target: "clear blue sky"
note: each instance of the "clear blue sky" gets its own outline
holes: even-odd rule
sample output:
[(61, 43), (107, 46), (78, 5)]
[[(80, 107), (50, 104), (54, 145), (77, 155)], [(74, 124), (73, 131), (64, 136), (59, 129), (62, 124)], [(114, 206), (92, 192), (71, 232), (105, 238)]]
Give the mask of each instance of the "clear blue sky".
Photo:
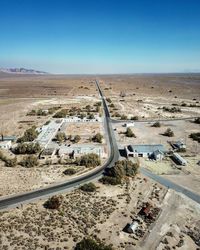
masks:
[(200, 0), (102, 0), (0, 0), (0, 67), (22, 67), (38, 69), (54, 73), (122, 73), (175, 72), (200, 71)]

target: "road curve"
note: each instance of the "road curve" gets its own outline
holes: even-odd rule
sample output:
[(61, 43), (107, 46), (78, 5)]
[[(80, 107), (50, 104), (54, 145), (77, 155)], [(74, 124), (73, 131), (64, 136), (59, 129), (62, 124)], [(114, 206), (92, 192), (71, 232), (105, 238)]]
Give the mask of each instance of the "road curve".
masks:
[(109, 157), (107, 161), (104, 165), (100, 167), (95, 169), (89, 173), (85, 173), (87, 174), (72, 179), (72, 180), (61, 183), (54, 184), (48, 187), (34, 190), (32, 191), (17, 195), (13, 195), (5, 198), (1, 198), (0, 201), (0, 209), (5, 209), (11, 207), (15, 207), (19, 205), (20, 204), (31, 202), (34, 200), (49, 196), (57, 193), (69, 190), (78, 186), (86, 182), (88, 182), (101, 177), (105, 169), (114, 165), (114, 163), (118, 160), (119, 156), (119, 153), (117, 145), (111, 123), (109, 111), (105, 100), (99, 85), (98, 81), (96, 81), (96, 85), (99, 92), (100, 98), (101, 98), (104, 110), (104, 122), (105, 130), (108, 140), (109, 151), (110, 153)]

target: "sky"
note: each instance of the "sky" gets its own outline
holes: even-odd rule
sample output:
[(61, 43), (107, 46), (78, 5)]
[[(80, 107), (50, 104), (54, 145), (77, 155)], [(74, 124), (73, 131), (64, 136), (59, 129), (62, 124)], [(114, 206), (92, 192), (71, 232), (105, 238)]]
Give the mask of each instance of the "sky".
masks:
[(0, 67), (23, 67), (46, 71), (51, 73), (76, 74), (156, 73), (181, 72), (200, 72), (200, 0), (95, 0), (91, 1), (87, 0), (0, 0)]

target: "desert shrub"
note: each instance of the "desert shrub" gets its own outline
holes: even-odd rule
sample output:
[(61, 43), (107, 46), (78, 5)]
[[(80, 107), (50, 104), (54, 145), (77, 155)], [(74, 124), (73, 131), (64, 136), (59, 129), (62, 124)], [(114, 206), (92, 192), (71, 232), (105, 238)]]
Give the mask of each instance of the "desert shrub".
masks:
[(38, 132), (36, 131), (36, 127), (34, 126), (30, 128), (25, 131), (23, 136), (19, 138), (18, 138), (17, 142), (20, 143), (26, 142), (30, 142), (36, 139), (38, 135)]
[(13, 147), (13, 152), (16, 154), (35, 154), (39, 152), (40, 152), (41, 149), (39, 143), (22, 143), (18, 144), (14, 149)]
[(48, 109), (48, 113), (51, 114), (55, 113), (55, 112), (61, 108), (60, 106), (56, 107), (52, 107)]
[(108, 176), (103, 176), (99, 181), (104, 184), (109, 185), (117, 185), (121, 184), (122, 179), (114, 177)]
[(127, 120), (129, 118), (125, 115), (121, 115), (121, 120)]
[(95, 118), (94, 113), (93, 115), (92, 113), (88, 115), (88, 119), (94, 119)]
[(120, 117), (121, 115), (117, 112), (115, 112), (113, 116), (116, 117)]
[(133, 116), (132, 115), (131, 120), (138, 120), (140, 118), (137, 116)]
[(61, 142), (65, 141), (66, 140), (66, 136), (64, 132), (58, 132), (55, 137), (56, 141)]
[(76, 250), (112, 250), (114, 249), (110, 246), (107, 246), (104, 244), (100, 242), (101, 243), (97, 243), (95, 240), (91, 239), (88, 239), (90, 238), (86, 239), (85, 238), (81, 240), (81, 241), (76, 244), (75, 249)]
[(30, 168), (38, 165), (38, 161), (37, 157), (30, 155), (32, 156), (27, 156), (23, 158), (23, 159), (20, 163), (21, 166), (28, 168)]
[(77, 171), (73, 168), (69, 168), (67, 169), (63, 172), (65, 175), (74, 175)]
[(194, 122), (194, 123), (199, 124), (200, 124), (200, 117), (199, 117), (195, 119)]
[(174, 136), (174, 132), (169, 128), (167, 128), (167, 129), (163, 134), (164, 136), (173, 137)]
[(155, 122), (152, 126), (153, 127), (161, 127), (161, 125), (159, 121)]
[(174, 106), (174, 107), (169, 108), (171, 107), (163, 107), (163, 110), (167, 112), (174, 113), (182, 112), (181, 111), (181, 109), (177, 107)]
[(44, 204), (44, 207), (50, 209), (57, 209), (61, 206), (63, 198), (62, 196), (53, 196), (47, 200)]
[(93, 142), (102, 143), (103, 136), (99, 133), (98, 133), (92, 137), (92, 140)]
[(200, 132), (196, 132), (198, 133), (191, 133), (189, 137), (196, 141), (200, 143)]
[(83, 185), (79, 188), (83, 191), (88, 192), (95, 192), (97, 188), (96, 188), (95, 184), (91, 183), (87, 183)]
[(95, 167), (100, 165), (101, 163), (100, 157), (96, 154), (92, 153), (88, 154), (87, 154), (80, 157), (76, 159), (76, 161), (77, 165), (82, 166), (91, 167)]
[(82, 138), (78, 135), (75, 135), (74, 138), (74, 143), (78, 143), (81, 139)]
[(131, 128), (127, 128), (126, 132), (125, 133), (126, 136), (128, 137), (132, 137), (136, 138), (135, 134), (132, 132)]
[(110, 98), (106, 98), (106, 100), (108, 103), (112, 103), (112, 100)]
[(56, 118), (65, 118), (68, 113), (68, 110), (67, 109), (63, 109), (57, 112), (56, 113), (53, 117)]

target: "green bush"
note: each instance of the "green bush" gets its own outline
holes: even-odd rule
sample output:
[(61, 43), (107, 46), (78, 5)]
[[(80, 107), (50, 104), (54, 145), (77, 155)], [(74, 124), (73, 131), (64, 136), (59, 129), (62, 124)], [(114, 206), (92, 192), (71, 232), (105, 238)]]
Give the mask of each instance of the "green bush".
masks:
[(98, 133), (92, 137), (92, 140), (93, 142), (102, 143), (103, 136), (99, 133)]
[(169, 128), (167, 128), (167, 129), (163, 134), (164, 136), (173, 137), (174, 136), (174, 132)]
[(200, 132), (196, 132), (198, 133), (194, 133), (190, 134), (190, 138), (191, 138), (196, 141), (200, 143)]
[(18, 138), (17, 142), (20, 143), (26, 142), (30, 142), (36, 139), (38, 135), (38, 132), (36, 131), (36, 127), (34, 126), (30, 128), (25, 131), (23, 136), (19, 138)]
[(65, 141), (66, 140), (66, 136), (64, 132), (58, 132), (55, 137), (56, 141), (61, 142)]
[(107, 246), (100, 242), (101, 243), (98, 243), (92, 239), (84, 239), (86, 238), (83, 239), (79, 242), (76, 244), (75, 250), (112, 250), (114, 249), (110, 246)]
[(140, 118), (138, 116), (135, 116), (131, 117), (131, 120), (138, 120)]
[(76, 159), (76, 161), (77, 165), (82, 166), (91, 167), (95, 167), (100, 165), (101, 163), (100, 157), (96, 154), (92, 153), (88, 154), (87, 154), (80, 157)]
[(65, 118), (68, 113), (68, 110), (67, 109), (63, 109), (59, 111), (52, 117), (57, 118)]
[(153, 127), (161, 127), (161, 125), (159, 121), (155, 122), (152, 126)]
[(14, 153), (17, 154), (34, 154), (39, 153), (41, 149), (39, 143), (21, 143), (17, 145), (13, 150)]
[(44, 204), (44, 207), (50, 209), (57, 209), (61, 206), (63, 198), (62, 196), (53, 196), (47, 200)]
[(134, 163), (131, 161), (127, 160), (123, 160), (121, 161), (117, 161), (114, 166), (108, 169), (105, 175), (100, 181), (105, 184), (109, 184), (114, 185), (121, 184), (124, 177), (133, 177), (138, 173), (138, 169), (139, 167), (138, 163)]
[(129, 118), (125, 115), (121, 115), (121, 120), (127, 120)]
[(5, 156), (4, 155), (0, 150), (0, 160), (2, 160), (5, 164), (6, 167), (15, 167), (17, 164), (17, 158), (16, 157), (11, 159), (10, 159)]
[(76, 174), (77, 171), (73, 168), (70, 168), (66, 169), (63, 173), (66, 175), (72, 175)]
[(78, 135), (75, 135), (74, 138), (74, 143), (78, 143), (81, 139), (82, 138)]
[(132, 137), (136, 138), (135, 134), (132, 132), (131, 128), (127, 128), (126, 132), (125, 133), (126, 136), (128, 137)]
[(33, 156), (27, 156), (25, 157), (24, 157), (22, 161), (20, 163), (21, 166), (28, 168), (30, 168), (38, 165), (38, 161), (37, 157)]
[(200, 124), (200, 117), (199, 117), (195, 119), (194, 122), (194, 123), (199, 124)]
[(96, 188), (95, 184), (91, 183), (87, 183), (83, 185), (79, 188), (83, 191), (88, 192), (95, 192), (97, 188)]

